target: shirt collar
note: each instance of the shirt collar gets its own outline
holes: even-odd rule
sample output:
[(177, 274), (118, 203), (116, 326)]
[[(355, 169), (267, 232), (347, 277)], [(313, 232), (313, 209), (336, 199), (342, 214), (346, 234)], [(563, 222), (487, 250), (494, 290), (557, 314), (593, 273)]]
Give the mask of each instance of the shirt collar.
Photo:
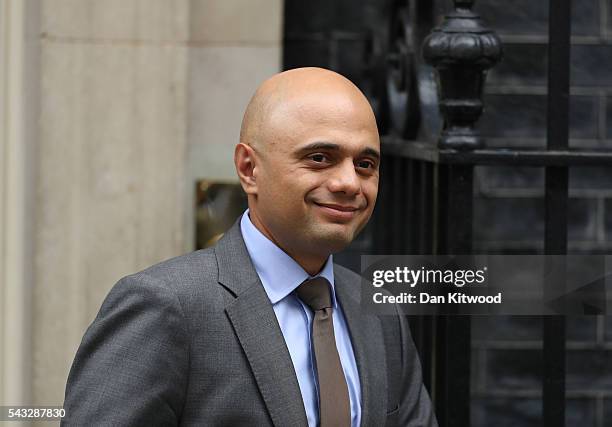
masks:
[(333, 257), (330, 255), (321, 271), (315, 276), (310, 276), (297, 262), (259, 231), (250, 220), (248, 208), (242, 216), (240, 225), (243, 238), (251, 259), (271, 303), (275, 304), (293, 292), (304, 281), (319, 276), (327, 279), (331, 285), (331, 295), (333, 307), (336, 308), (336, 301), (333, 268)]

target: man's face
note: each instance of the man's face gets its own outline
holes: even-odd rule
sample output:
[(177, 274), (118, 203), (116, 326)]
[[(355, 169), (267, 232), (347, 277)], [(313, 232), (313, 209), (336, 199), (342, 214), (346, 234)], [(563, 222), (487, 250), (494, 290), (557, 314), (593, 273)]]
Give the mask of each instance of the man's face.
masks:
[(254, 146), (256, 164), (253, 174), (256, 180), (257, 192), (251, 211), (275, 243), (292, 255), (308, 254), (326, 256), (342, 249), (351, 242), (366, 224), (372, 213), (377, 196), (379, 173), (379, 138), (375, 122), (369, 107), (364, 109), (363, 100), (341, 94), (322, 97), (315, 94), (305, 96), (274, 111), (267, 125), (271, 128), (266, 134), (274, 136)]

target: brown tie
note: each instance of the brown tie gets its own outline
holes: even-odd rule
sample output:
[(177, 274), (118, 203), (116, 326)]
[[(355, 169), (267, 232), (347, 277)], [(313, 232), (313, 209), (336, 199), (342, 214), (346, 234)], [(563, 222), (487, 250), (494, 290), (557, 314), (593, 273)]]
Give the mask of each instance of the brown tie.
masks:
[(301, 284), (297, 289), (297, 293), (300, 299), (314, 311), (312, 334), (316, 362), (319, 390), (320, 427), (349, 427), (351, 423), (350, 407), (348, 389), (336, 346), (333, 326), (332, 307), (329, 282), (324, 277), (318, 277)]

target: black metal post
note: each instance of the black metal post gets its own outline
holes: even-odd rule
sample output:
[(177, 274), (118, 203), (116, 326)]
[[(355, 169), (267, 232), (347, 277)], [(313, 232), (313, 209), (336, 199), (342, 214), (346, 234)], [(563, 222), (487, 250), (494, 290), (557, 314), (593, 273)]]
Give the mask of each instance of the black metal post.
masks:
[[(436, 410), (441, 426), (454, 427), (470, 426), (470, 387), (471, 347), (471, 325), (470, 318), (466, 316), (442, 316), (437, 319), (436, 330), (437, 345), (436, 402)], [(472, 250), (473, 186), (473, 165), (436, 165), (438, 186), (436, 211), (437, 225), (436, 229), (437, 243), (436, 254), (469, 254)]]
[[(423, 59), (437, 69), (440, 110), (444, 118), (444, 128), (438, 141), (438, 148), (468, 151), (481, 147), (485, 144), (474, 127), (483, 110), (482, 97), (486, 71), (501, 59), (502, 53), (501, 43), (495, 33), (485, 27), (479, 16), (472, 11), (474, 0), (454, 0), (454, 10), (446, 15), (441, 26), (433, 30), (423, 43)], [(436, 380), (433, 392), (439, 421), (442, 426), (467, 427), (470, 423), (470, 409), (471, 323), (468, 317), (440, 316), (434, 325), (436, 332)], [(438, 164), (434, 166), (433, 235), (433, 252), (439, 254), (470, 254), (472, 246), (473, 165), (446, 165)]]
[(419, 161), (414, 162), (420, 166), (417, 172), (419, 177), (419, 213), (419, 231), (419, 242), (418, 253), (423, 254), (433, 254), (433, 231), (434, 225), (433, 212), (434, 194), (433, 185), (434, 175), (432, 171), (435, 166), (428, 162)]
[[(566, 150), (569, 145), (569, 98), (570, 64), (571, 0), (550, 1), (549, 16), (548, 116), (547, 150)], [(543, 414), (545, 427), (565, 427), (565, 421), (566, 326), (564, 316), (555, 316), (544, 319), (543, 344), (544, 373), (543, 386)], [(568, 192), (568, 166), (554, 167), (550, 166), (545, 168), (545, 254), (567, 254), (567, 214)], [(554, 287), (565, 286), (564, 281), (548, 281), (546, 285), (549, 291)]]
[(389, 244), (393, 238), (393, 229), (387, 225), (392, 221), (393, 209), (392, 199), (393, 195), (393, 157), (388, 155), (383, 154), (381, 161), (378, 199), (375, 211), (375, 220), (374, 245), (377, 251), (384, 251), (379, 253), (388, 253), (392, 251)]
[(393, 254), (401, 254), (404, 241), (403, 231), (405, 226), (405, 199), (403, 198), (405, 182), (403, 178), (404, 174), (403, 167), (404, 159), (398, 157), (394, 157), (391, 163), (392, 165), (392, 206), (394, 206), (391, 216), (392, 220), (388, 225), (393, 230), (392, 239), (389, 243)]

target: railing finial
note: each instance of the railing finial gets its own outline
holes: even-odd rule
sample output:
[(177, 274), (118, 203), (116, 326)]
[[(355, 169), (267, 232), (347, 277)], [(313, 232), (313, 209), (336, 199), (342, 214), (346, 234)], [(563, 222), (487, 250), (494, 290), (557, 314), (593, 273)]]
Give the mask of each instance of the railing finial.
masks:
[(425, 40), (423, 44), (423, 59), (438, 71), (439, 83), (440, 107), (445, 123), (438, 144), (439, 148), (474, 149), (483, 146), (483, 141), (474, 127), (483, 110), (482, 93), (487, 70), (496, 64), (502, 58), (502, 48), (500, 40), (494, 32), (485, 27), (479, 16), (472, 11), (474, 0), (454, 0), (455, 10), (447, 15), (441, 26), (434, 29)]

